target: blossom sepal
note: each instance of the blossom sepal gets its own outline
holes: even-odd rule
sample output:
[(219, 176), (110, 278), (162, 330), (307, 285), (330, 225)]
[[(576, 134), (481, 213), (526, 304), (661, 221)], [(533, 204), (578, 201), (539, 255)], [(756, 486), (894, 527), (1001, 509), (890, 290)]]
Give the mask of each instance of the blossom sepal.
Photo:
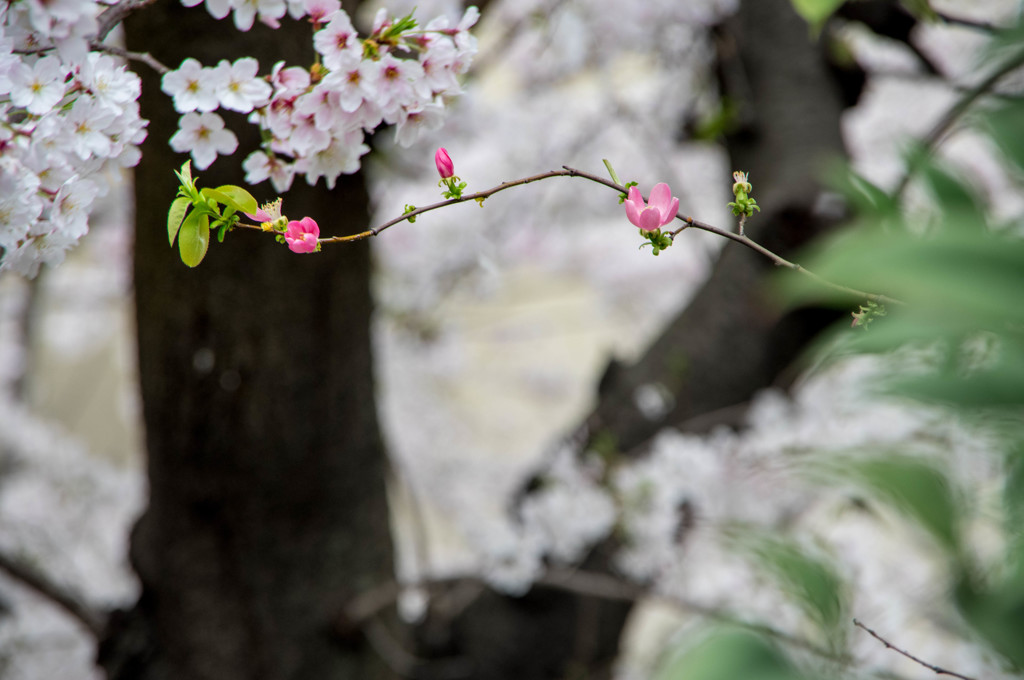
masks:
[[(620, 205), (624, 204), (628, 197), (627, 193), (619, 193), (619, 203)], [(638, 186), (638, 182), (632, 181), (625, 184), (624, 186), (627, 191), (628, 192), (630, 188)]]
[(443, 197), (446, 199), (461, 199), (462, 193), (467, 187), (467, 183), (463, 181), (457, 176), (454, 175), (440, 180), (438, 186), (444, 188)]
[(658, 256), (660, 252), (666, 249), (672, 245), (674, 241), (671, 232), (663, 232), (660, 228), (653, 231), (646, 231), (643, 229), (639, 229), (640, 235), (647, 240), (640, 245), (641, 250), (644, 246), (651, 245), (653, 255)]

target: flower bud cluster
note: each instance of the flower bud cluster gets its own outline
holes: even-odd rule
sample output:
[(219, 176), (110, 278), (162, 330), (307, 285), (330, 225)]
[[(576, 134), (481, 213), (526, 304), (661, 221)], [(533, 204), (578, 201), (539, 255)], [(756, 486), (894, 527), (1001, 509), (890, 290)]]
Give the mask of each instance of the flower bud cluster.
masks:
[(238, 143), (214, 110), (221, 107), (250, 114), (249, 121), (259, 126), (266, 141), (261, 149), (245, 158), (246, 183), (255, 184), (270, 179), (278, 193), (288, 189), (296, 174), (303, 174), (311, 186), (322, 176), (330, 189), (339, 175), (358, 171), (361, 156), (369, 151), (364, 136), (382, 124), (395, 125), (397, 143), (409, 147), (423, 131), (440, 128), (445, 108), (444, 98), (462, 93), (456, 77), (466, 71), (476, 51), (476, 40), (468, 32), (480, 16), (475, 7), (470, 7), (454, 28), (446, 17), (435, 18), (422, 29), (411, 16), (397, 18), (379, 10), (368, 37), (361, 38), (338, 0), (305, 0), (286, 4), (282, 1), (233, 4), (224, 0), (206, 0), (207, 11), (221, 19), (233, 10), (236, 25), (244, 30), (253, 24), (253, 15), (272, 26), (286, 11), (295, 18), (307, 16), (314, 26), (313, 43), (318, 60), (310, 69), (277, 63), (265, 79), (257, 78), (255, 61), (250, 59), (206, 69), (193, 60), (185, 60), (179, 69), (164, 76), (164, 91), (173, 96), (178, 110), (185, 114), (172, 145), (176, 150), (191, 152), (197, 168), (204, 169), (219, 155), (233, 153)]
[(62, 0), (56, 3), (19, 0), (0, 9), (0, 250), (0, 270), (11, 269), (31, 277), (42, 263), (57, 264), (88, 230), (88, 214), (95, 199), (106, 192), (110, 168), (135, 166), (140, 157), (138, 146), (144, 139), (146, 122), (140, 118), (137, 100), (142, 89), (138, 77), (109, 55), (88, 51), (88, 37), (97, 31), (98, 5), (90, 0)]

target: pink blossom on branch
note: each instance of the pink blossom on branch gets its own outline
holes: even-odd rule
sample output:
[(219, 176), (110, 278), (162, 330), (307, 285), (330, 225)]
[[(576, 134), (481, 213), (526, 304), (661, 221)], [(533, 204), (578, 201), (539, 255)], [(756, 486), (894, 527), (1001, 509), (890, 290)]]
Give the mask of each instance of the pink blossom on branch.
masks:
[(646, 205), (640, 192), (636, 186), (630, 187), (625, 205), (627, 217), (630, 222), (645, 232), (652, 232), (669, 223), (676, 217), (679, 205), (679, 199), (672, 196), (670, 187), (664, 183), (659, 183), (653, 187)]
[(285, 239), (290, 250), (297, 253), (306, 253), (315, 252), (317, 248), (320, 231), (316, 222), (311, 218), (307, 216), (297, 221), (289, 221), (285, 235)]

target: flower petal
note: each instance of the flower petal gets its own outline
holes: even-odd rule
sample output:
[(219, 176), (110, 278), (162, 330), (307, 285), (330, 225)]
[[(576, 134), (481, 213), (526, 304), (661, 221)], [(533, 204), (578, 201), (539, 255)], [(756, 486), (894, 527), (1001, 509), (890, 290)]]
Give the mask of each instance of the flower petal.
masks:
[(649, 206), (657, 208), (661, 214), (665, 213), (671, 201), (671, 188), (665, 183), (658, 183), (652, 188), (648, 202)]
[(627, 216), (631, 223), (638, 227), (641, 227), (640, 218), (640, 214), (645, 208), (643, 200), (638, 188), (635, 185), (628, 190), (627, 199), (624, 204)]
[(673, 221), (678, 213), (679, 205), (679, 199), (674, 196), (665, 210), (661, 212), (661, 225), (663, 226)]
[(656, 207), (648, 207), (640, 213), (638, 226), (644, 231), (649, 232), (657, 230), (661, 225), (661, 214)]

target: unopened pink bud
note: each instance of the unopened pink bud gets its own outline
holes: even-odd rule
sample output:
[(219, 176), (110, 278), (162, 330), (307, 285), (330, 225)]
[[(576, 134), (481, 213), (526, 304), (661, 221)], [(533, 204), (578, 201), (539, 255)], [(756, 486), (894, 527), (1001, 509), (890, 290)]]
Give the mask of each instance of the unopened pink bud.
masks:
[(454, 164), (445, 148), (441, 147), (435, 152), (435, 163), (441, 178), (446, 179), (451, 178), (454, 174)]

